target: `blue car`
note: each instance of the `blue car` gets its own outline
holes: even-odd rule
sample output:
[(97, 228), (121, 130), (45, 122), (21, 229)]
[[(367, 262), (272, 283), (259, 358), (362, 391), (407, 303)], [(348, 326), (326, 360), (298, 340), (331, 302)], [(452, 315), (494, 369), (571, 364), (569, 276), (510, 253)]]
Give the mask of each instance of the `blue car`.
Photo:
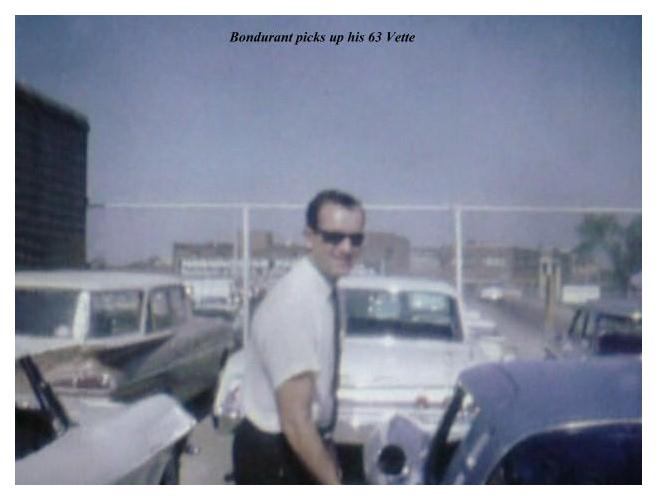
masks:
[[(586, 361), (532, 362), (518, 362), (505, 365), (486, 365), (464, 372), (460, 379), (459, 389), (446, 416), (434, 437), (425, 469), (426, 482), (460, 484), (641, 484), (641, 360), (624, 358)], [(470, 428), (459, 443), (449, 444), (449, 430), (460, 409), (468, 411), (473, 416)], [(463, 408), (464, 402), (470, 404), (468, 409)]]
[(576, 309), (567, 332), (559, 333), (546, 344), (545, 351), (547, 358), (582, 358), (594, 355), (627, 354), (642, 354), (642, 312), (641, 301), (637, 299), (604, 299), (586, 303)]
[(397, 484), (420, 482), (431, 484), (640, 484), (642, 480), (641, 356), (614, 356), (574, 360), (517, 361), (509, 363), (481, 365), (461, 372), (454, 396), (433, 436), (423, 436), (409, 419), (394, 419), (389, 426), (387, 443), (374, 455), (372, 466), (379, 471), (378, 482)]

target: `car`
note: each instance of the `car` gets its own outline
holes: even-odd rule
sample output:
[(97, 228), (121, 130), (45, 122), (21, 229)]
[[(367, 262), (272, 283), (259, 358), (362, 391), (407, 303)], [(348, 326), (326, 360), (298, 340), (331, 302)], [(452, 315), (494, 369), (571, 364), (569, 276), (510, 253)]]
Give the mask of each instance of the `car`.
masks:
[(488, 286), (481, 289), (479, 295), (480, 299), (488, 301), (496, 302), (500, 300), (504, 297), (504, 290), (499, 286)]
[[(454, 288), (445, 283), (426, 279), (383, 276), (349, 276), (339, 281), (343, 343), (338, 394), (338, 415), (333, 437), (353, 467), (353, 477), (363, 476), (363, 446), (376, 439), (374, 435), (382, 424), (397, 414), (411, 415), (428, 430), (433, 429), (445, 410), (458, 374), (462, 369), (484, 361), (501, 360), (514, 355), (501, 337), (492, 336), (483, 341), (471, 338), (461, 314), (462, 306)], [(222, 375), (214, 407), (214, 414), (220, 428), (230, 429), (242, 416), (240, 389), (244, 358), (240, 350), (231, 356)]]
[(569, 327), (565, 333), (557, 333), (545, 346), (545, 356), (551, 358), (562, 357), (582, 357), (598, 355), (619, 354), (640, 354), (642, 350), (642, 320), (641, 301), (637, 299), (602, 299), (589, 302), (576, 308)]
[(221, 315), (229, 318), (233, 317), (238, 313), (240, 305), (240, 298), (233, 279), (227, 278), (203, 277), (195, 277), (191, 278), (185, 278), (184, 282), (191, 295), (194, 314), (207, 315)]
[(482, 315), (480, 311), (469, 307), (465, 307), (463, 313), (464, 322), (469, 333), (472, 337), (495, 336), (500, 335), (496, 322)]
[(641, 359), (633, 355), (582, 360), (531, 360), (484, 364), (461, 372), (452, 400), (440, 423), (431, 435), (427, 435), (418, 424), (407, 418), (395, 418), (386, 429), (389, 444), (376, 455), (369, 456), (368, 467), (376, 470), (383, 484), (640, 484), (642, 471), (641, 380)]
[(510, 285), (491, 285), (482, 288), (479, 293), (479, 297), (481, 300), (493, 302), (498, 302), (502, 300), (518, 300), (522, 298), (522, 291), (517, 287)]
[(217, 374), (235, 343), (235, 333), (231, 324), (216, 318), (200, 318), (192, 315), (190, 302), (181, 279), (173, 275), (152, 273), (83, 270), (79, 271), (17, 271), (15, 282), (15, 316), (16, 338), (40, 352), (36, 357), (56, 393), (108, 396), (130, 399), (157, 392), (166, 392), (186, 403), (214, 389)]
[(47, 347), (35, 348), (34, 344), (16, 339), (15, 403), (15, 484), (179, 484), (180, 459), (196, 421), (174, 397), (162, 393), (150, 395), (129, 403), (116, 401), (109, 398), (58, 396), (44, 377), (35, 357), (46, 353)]

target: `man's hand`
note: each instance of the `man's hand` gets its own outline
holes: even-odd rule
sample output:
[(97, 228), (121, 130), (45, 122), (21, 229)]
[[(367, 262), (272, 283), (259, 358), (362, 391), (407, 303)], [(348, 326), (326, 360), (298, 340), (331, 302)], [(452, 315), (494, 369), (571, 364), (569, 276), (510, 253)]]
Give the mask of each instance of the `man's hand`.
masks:
[(340, 484), (338, 465), (325, 446), (313, 421), (311, 408), (314, 389), (314, 377), (312, 373), (303, 373), (286, 381), (277, 389), (276, 396), (278, 409), (282, 430), (291, 447), (307, 468), (317, 479), (321, 484)]

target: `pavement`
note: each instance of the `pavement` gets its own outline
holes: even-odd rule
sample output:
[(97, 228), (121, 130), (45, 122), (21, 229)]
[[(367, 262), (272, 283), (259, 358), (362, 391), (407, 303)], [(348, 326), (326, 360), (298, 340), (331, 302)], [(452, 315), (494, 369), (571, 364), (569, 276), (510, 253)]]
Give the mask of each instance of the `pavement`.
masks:
[(232, 435), (226, 431), (219, 433), (213, 428), (211, 417), (207, 416), (197, 425), (192, 434), (190, 444), (199, 451), (195, 454), (183, 453), (181, 464), (181, 485), (206, 485), (231, 484), (225, 480), (225, 475), (232, 471), (231, 451), (232, 447)]

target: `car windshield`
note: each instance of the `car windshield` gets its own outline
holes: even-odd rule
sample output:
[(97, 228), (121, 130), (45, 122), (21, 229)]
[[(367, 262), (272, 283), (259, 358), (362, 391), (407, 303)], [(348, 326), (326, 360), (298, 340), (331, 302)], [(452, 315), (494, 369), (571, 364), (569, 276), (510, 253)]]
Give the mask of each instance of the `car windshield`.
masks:
[(612, 333), (622, 335), (632, 335), (641, 336), (641, 320), (632, 318), (632, 317), (603, 314), (597, 317), (597, 323), (598, 331), (603, 335)]
[(345, 294), (346, 320), (346, 332), (348, 336), (373, 335), (383, 334), (406, 338), (434, 338), (444, 340), (456, 340), (462, 337), (456, 301), (451, 296), (436, 292), (402, 292), (394, 293), (380, 290), (346, 289)]
[(52, 337), (69, 338), (73, 336), (72, 325), (80, 291), (60, 290), (45, 290), (21, 289), (15, 291), (15, 325), (17, 333), (45, 337)]

